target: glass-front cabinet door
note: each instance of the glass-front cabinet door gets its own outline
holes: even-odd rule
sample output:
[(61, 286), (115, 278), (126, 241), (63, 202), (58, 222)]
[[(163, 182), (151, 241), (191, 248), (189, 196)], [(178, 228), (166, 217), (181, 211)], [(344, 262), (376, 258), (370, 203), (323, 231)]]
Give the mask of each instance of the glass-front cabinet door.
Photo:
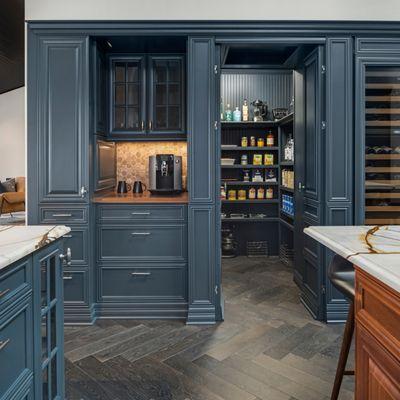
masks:
[(185, 109), (184, 82), (184, 56), (149, 56), (150, 73), (149, 88), (149, 119), (148, 126), (150, 134), (184, 134), (184, 128)]
[(40, 266), (40, 270), (34, 272), (38, 276), (35, 280), (38, 295), (35, 300), (36, 304), (35, 311), (41, 313), (35, 319), (40, 323), (39, 336), (35, 339), (36, 345), (35, 368), (37, 379), (41, 383), (36, 385), (36, 398), (43, 400), (59, 400), (64, 399), (64, 370), (63, 337), (63, 320), (62, 267), (60, 259), (61, 250), (57, 245), (51, 250), (46, 250), (45, 254), (40, 253), (36, 256), (37, 262)]
[[(357, 222), (368, 225), (400, 224), (400, 60), (379, 60), (375, 59), (360, 59), (358, 65), (359, 79), (358, 89), (360, 97), (359, 108), (356, 117), (356, 123), (362, 129), (358, 130), (360, 145), (355, 147), (362, 151), (361, 162), (363, 166), (362, 187), (359, 193), (361, 207)], [(356, 171), (360, 166), (356, 165)]]
[(145, 120), (146, 116), (145, 103), (145, 74), (144, 57), (138, 56), (123, 57), (119, 56), (112, 56), (110, 59), (110, 115), (110, 132), (122, 134), (131, 132), (141, 133), (145, 133)]

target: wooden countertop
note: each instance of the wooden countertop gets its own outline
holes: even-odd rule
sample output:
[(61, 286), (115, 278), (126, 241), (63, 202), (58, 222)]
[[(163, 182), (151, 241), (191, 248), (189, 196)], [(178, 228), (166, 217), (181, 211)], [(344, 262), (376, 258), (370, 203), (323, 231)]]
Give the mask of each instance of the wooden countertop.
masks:
[(109, 192), (96, 195), (92, 198), (92, 203), (109, 204), (139, 204), (154, 203), (158, 204), (162, 203), (177, 204), (185, 204), (189, 202), (188, 197), (188, 192), (184, 192), (178, 195), (153, 195), (147, 191), (142, 194), (135, 194), (131, 193), (123, 194), (119, 194), (115, 192)]

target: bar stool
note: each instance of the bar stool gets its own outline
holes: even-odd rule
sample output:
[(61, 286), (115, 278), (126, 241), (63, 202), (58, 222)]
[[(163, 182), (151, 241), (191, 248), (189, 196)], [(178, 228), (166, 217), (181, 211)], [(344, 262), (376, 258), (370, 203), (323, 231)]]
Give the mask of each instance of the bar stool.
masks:
[(355, 280), (355, 273), (353, 265), (348, 261), (339, 255), (335, 255), (330, 264), (328, 270), (328, 276), (333, 286), (338, 290), (349, 300), (350, 304), (349, 310), (345, 326), (344, 334), (333, 387), (331, 395), (331, 400), (337, 400), (344, 375), (354, 375), (354, 371), (348, 371), (345, 369), (352, 340), (354, 329), (354, 325), (355, 321), (354, 314)]

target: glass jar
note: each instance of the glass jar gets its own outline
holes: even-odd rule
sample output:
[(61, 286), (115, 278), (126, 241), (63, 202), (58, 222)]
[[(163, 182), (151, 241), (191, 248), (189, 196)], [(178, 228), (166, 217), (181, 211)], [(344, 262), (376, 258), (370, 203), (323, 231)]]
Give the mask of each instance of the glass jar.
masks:
[(248, 147), (248, 138), (245, 136), (244, 135), (241, 139), (241, 147)]

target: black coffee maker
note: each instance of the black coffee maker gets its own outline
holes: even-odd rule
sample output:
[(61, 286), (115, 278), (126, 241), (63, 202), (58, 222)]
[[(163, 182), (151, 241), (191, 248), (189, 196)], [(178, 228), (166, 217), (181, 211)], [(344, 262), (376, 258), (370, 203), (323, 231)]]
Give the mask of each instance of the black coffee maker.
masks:
[(182, 157), (171, 154), (159, 154), (149, 157), (149, 191), (153, 194), (177, 194), (182, 192)]

